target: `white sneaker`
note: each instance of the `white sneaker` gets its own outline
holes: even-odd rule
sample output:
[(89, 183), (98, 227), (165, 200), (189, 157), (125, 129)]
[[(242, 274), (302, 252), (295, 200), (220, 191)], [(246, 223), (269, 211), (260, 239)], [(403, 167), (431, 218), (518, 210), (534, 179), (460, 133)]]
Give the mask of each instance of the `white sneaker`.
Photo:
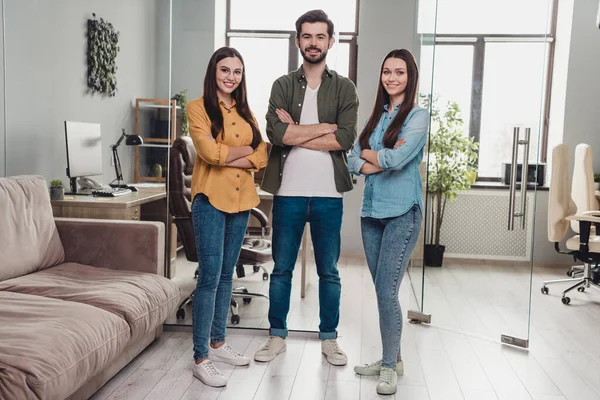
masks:
[(236, 351), (228, 344), (224, 343), (223, 345), (216, 349), (209, 346), (209, 359), (216, 362), (222, 362), (230, 365), (237, 366), (245, 366), (249, 365), (250, 361), (249, 359)]
[[(381, 366), (381, 360), (375, 362), (370, 364), (358, 365), (354, 367), (354, 371), (359, 375), (368, 376), (376, 376), (380, 374)], [(396, 374), (401, 377), (404, 373), (403, 363), (402, 360), (397, 362), (396, 367)]]
[(376, 388), (377, 394), (388, 395), (395, 394), (397, 390), (397, 375), (394, 370), (395, 369), (389, 368), (382, 368), (380, 372), (379, 382)]
[(322, 341), (322, 354), (326, 355), (327, 361), (331, 364), (335, 366), (342, 366), (347, 364), (347, 357), (345, 353), (339, 346), (336, 339), (328, 339)]
[(254, 357), (255, 361), (263, 362), (267, 362), (271, 361), (278, 355), (286, 351), (286, 343), (284, 339), (280, 337), (276, 336), (270, 336), (268, 341), (263, 344), (260, 349), (256, 352)]
[(216, 367), (212, 361), (207, 359), (198, 364), (195, 364), (193, 371), (193, 375), (203, 383), (208, 386), (217, 387), (222, 387), (227, 384), (227, 380)]

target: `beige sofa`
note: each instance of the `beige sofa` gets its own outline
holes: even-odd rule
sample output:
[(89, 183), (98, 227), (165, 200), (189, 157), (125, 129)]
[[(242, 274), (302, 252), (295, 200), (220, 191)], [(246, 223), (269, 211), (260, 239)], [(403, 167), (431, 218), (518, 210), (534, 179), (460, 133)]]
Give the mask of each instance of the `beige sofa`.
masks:
[(0, 178), (0, 399), (20, 400), (33, 399), (87, 399), (162, 333), (162, 322), (176, 309), (180, 296), (178, 285), (163, 277), (163, 249), (164, 227), (162, 223), (53, 218), (46, 180), (36, 176)]

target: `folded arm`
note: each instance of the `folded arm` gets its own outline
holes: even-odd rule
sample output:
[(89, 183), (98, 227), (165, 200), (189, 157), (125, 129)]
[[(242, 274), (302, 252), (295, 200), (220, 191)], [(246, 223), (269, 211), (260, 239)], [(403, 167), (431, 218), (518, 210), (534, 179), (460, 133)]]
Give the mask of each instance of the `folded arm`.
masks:
[(341, 103), (339, 107), (338, 124), (332, 124), (323, 123), (308, 125), (298, 125), (286, 110), (286, 102), (283, 95), (284, 91), (280, 81), (276, 81), (273, 85), (269, 102), (269, 109), (267, 113), (267, 135), (274, 146), (298, 146), (318, 150), (330, 151), (337, 150), (349, 151), (356, 137), (356, 125), (358, 110), (358, 99), (354, 85), (350, 82), (341, 98)]
[(198, 155), (205, 162), (212, 165), (224, 166), (228, 163), (247, 156), (254, 152), (251, 146), (232, 147), (225, 144), (217, 142), (213, 137), (211, 131), (211, 123), (201, 100), (189, 102), (187, 110), (190, 134)]
[(227, 167), (232, 167), (236, 168), (247, 169), (252, 172), (256, 172), (264, 168), (267, 164), (267, 147), (264, 141), (262, 141), (257, 148), (253, 153), (249, 155), (235, 160), (226, 164)]
[(402, 131), (402, 136), (401, 141), (397, 142), (393, 149), (385, 148), (378, 151), (370, 150), (362, 150), (361, 154), (361, 158), (379, 167), (383, 170), (400, 170), (413, 159), (416, 157), (426, 144), (429, 121), (429, 113), (425, 110), (418, 110), (413, 114), (405, 127)]
[(357, 136), (357, 128), (356, 128), (358, 113), (358, 99), (354, 85), (349, 81), (343, 94), (340, 98), (338, 118), (333, 133), (327, 134), (300, 144), (300, 147), (316, 150), (327, 151), (350, 151)]

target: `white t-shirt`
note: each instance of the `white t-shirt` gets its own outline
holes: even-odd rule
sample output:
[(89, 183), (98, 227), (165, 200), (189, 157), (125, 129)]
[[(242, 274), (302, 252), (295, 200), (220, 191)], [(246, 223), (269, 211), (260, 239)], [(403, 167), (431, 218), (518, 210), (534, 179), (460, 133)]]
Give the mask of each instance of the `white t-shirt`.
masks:
[[(337, 192), (335, 183), (333, 162), (329, 152), (302, 148), (296, 145), (288, 155), (283, 172), (281, 185), (277, 193), (278, 196), (321, 197), (330, 197), (341, 198), (341, 194)], [(307, 84), (300, 120), (301, 125), (319, 124), (317, 101), (318, 87), (313, 90)]]

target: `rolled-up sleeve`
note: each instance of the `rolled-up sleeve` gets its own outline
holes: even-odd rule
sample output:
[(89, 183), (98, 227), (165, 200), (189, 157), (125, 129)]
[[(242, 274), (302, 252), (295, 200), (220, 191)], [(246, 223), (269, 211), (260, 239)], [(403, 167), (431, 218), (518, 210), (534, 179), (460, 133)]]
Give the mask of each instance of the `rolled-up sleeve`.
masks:
[(404, 144), (395, 149), (386, 148), (378, 151), (377, 157), (379, 165), (382, 170), (400, 170), (417, 155), (424, 147), (426, 143), (429, 124), (429, 113), (424, 109), (419, 109), (412, 114), (401, 132), (401, 137), (405, 140)]
[(340, 99), (341, 103), (337, 122), (338, 128), (334, 133), (336, 139), (344, 151), (349, 151), (352, 147), (357, 136), (357, 123), (359, 102), (355, 86), (349, 79), (346, 84), (346, 88), (342, 99)]
[(211, 123), (204, 107), (202, 98), (188, 103), (187, 107), (187, 111), (190, 135), (198, 155), (201, 159), (209, 164), (214, 165), (224, 166), (229, 152), (229, 147), (223, 143), (219, 143), (212, 137), (211, 130)]
[(348, 158), (348, 164), (349, 172), (354, 175), (361, 176), (363, 175), (360, 172), (361, 168), (366, 162), (366, 160), (362, 159), (360, 155), (362, 151), (359, 141), (357, 140), (353, 147), (351, 152)]
[(276, 146), (284, 147), (283, 139), (289, 124), (281, 121), (276, 113), (276, 109), (286, 109), (286, 103), (281, 81), (276, 79), (272, 86), (268, 109), (266, 116), (267, 123), (266, 130), (267, 135), (271, 143)]
[(255, 150), (254, 153), (246, 157), (247, 160), (251, 162), (254, 168), (248, 170), (252, 172), (256, 172), (267, 166), (267, 148), (266, 144), (263, 140)]

